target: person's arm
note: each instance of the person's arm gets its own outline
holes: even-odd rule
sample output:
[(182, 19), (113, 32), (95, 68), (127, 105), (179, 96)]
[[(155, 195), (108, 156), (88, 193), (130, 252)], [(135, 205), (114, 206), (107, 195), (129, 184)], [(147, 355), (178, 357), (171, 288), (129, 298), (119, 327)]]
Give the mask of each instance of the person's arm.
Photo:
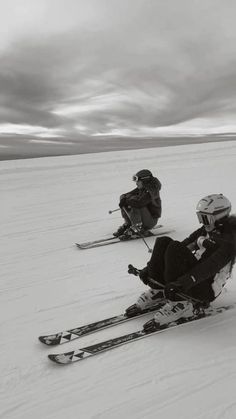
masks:
[(188, 247), (189, 245), (193, 243), (197, 240), (199, 236), (203, 236), (207, 234), (206, 233), (204, 226), (202, 226), (202, 227), (196, 230), (192, 233), (186, 238), (181, 242), (184, 245)]
[(128, 192), (121, 195), (120, 197), (119, 206), (121, 207), (126, 206), (128, 205), (127, 200), (128, 199), (131, 197), (136, 195), (138, 191), (138, 188), (136, 188)]
[(152, 200), (149, 192), (147, 191), (145, 191), (141, 194), (139, 194), (126, 197), (126, 204), (134, 208), (141, 208), (147, 206)]
[(206, 280), (211, 277), (213, 277), (226, 265), (230, 262), (232, 253), (232, 243), (228, 242), (223, 242), (221, 246), (207, 258), (202, 260), (195, 266), (186, 274), (177, 279), (176, 283), (186, 291), (196, 285)]

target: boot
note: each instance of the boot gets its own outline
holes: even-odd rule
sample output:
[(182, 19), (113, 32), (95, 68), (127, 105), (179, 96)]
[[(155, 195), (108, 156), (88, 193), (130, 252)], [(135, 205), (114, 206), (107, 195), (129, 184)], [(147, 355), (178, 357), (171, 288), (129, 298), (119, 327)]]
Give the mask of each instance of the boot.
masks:
[(123, 225), (118, 228), (116, 232), (113, 233), (114, 238), (115, 237), (119, 237), (124, 234), (127, 229), (128, 229), (129, 225), (125, 223)]
[(138, 299), (136, 303), (126, 309), (126, 313), (128, 317), (131, 317), (141, 313), (144, 312), (150, 308), (155, 306), (162, 302), (165, 297), (164, 296), (164, 291), (161, 289), (157, 290), (149, 289), (148, 290), (141, 294)]
[(163, 301), (164, 297), (164, 293), (163, 290), (158, 290), (160, 291), (154, 290), (148, 290), (148, 291), (144, 293), (138, 298), (137, 303), (134, 304), (127, 308), (125, 312), (128, 317), (131, 317), (136, 316), (143, 313), (148, 312), (149, 309), (156, 306), (156, 310), (160, 309), (159, 308), (159, 304)]
[(142, 227), (143, 228), (138, 228), (135, 226), (131, 226), (125, 230), (124, 235), (123, 233), (120, 237), (119, 235), (119, 239), (124, 241), (143, 237), (148, 237), (153, 235), (153, 233), (146, 229)]
[(122, 235), (119, 235), (119, 239), (122, 241), (125, 241), (141, 237), (137, 234), (132, 227), (130, 227), (126, 229)]
[(136, 305), (138, 304), (134, 304), (132, 305), (125, 310), (125, 314), (129, 317), (137, 316), (137, 315), (142, 313), (142, 310)]
[(192, 302), (187, 300), (174, 302), (174, 301), (167, 300), (167, 302), (155, 313), (154, 318), (145, 324), (144, 323), (143, 329), (150, 332), (158, 329), (161, 325), (173, 322), (183, 318), (186, 319), (191, 318), (196, 312)]

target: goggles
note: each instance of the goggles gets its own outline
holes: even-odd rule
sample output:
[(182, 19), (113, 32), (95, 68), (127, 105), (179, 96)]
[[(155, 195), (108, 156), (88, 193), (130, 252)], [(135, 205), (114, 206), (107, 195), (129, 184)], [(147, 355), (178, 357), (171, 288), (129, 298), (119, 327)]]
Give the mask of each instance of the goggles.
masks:
[(133, 181), (138, 182), (136, 181), (141, 181), (147, 179), (151, 179), (151, 176), (145, 176), (141, 177), (141, 178), (136, 175), (133, 175), (132, 178)]
[(215, 221), (215, 219), (214, 215), (201, 212), (197, 212), (197, 215), (199, 222), (200, 223), (206, 226), (213, 225), (214, 225)]

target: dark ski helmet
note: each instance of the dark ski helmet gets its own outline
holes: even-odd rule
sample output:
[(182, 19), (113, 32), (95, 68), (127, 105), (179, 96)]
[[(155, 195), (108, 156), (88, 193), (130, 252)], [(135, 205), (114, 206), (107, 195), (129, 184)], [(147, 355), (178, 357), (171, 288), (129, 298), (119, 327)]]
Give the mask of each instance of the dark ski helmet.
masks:
[(133, 176), (133, 180), (136, 181), (140, 180), (143, 181), (147, 181), (152, 180), (150, 179), (154, 177), (153, 176), (150, 170), (146, 169), (143, 169), (139, 171)]
[(196, 210), (197, 215), (200, 223), (206, 225), (204, 226), (210, 225), (214, 225), (216, 221), (218, 221), (224, 218), (229, 216), (231, 211), (231, 204), (229, 200), (222, 194), (213, 194), (205, 197), (200, 200), (197, 205)]

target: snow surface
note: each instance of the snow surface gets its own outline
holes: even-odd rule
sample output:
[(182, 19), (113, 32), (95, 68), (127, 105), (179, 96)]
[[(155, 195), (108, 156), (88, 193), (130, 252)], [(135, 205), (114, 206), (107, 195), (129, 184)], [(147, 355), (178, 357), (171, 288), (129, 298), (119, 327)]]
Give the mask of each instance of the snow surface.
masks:
[[(195, 212), (196, 203), (204, 195), (223, 192), (236, 206), (235, 176), (236, 172), (236, 142), (215, 143), (59, 157), (0, 162), (1, 196), (1, 283), (0, 306), (1, 313), (0, 368), (0, 419), (118, 419), (122, 418), (149, 419), (157, 418), (166, 419), (232, 419), (236, 417), (236, 337), (235, 332), (236, 310), (153, 336), (69, 366), (54, 365), (47, 358), (47, 354), (72, 349), (107, 338), (137, 330), (150, 315), (58, 347), (44, 347), (37, 339), (40, 334), (48, 334), (120, 313), (135, 300), (145, 288), (137, 278), (127, 274), (128, 262), (143, 268), (150, 256), (141, 240), (84, 251), (78, 250), (73, 243), (110, 235), (122, 222), (118, 211), (108, 216), (108, 210), (116, 208), (119, 195), (133, 188), (132, 175), (140, 169), (149, 167), (162, 181), (163, 216), (161, 221), (166, 227), (175, 228), (172, 238), (182, 239), (199, 226)], [(236, 302), (236, 285), (232, 279), (228, 282), (227, 290), (214, 304)], [(148, 242), (152, 247), (154, 239), (149, 237)]]

